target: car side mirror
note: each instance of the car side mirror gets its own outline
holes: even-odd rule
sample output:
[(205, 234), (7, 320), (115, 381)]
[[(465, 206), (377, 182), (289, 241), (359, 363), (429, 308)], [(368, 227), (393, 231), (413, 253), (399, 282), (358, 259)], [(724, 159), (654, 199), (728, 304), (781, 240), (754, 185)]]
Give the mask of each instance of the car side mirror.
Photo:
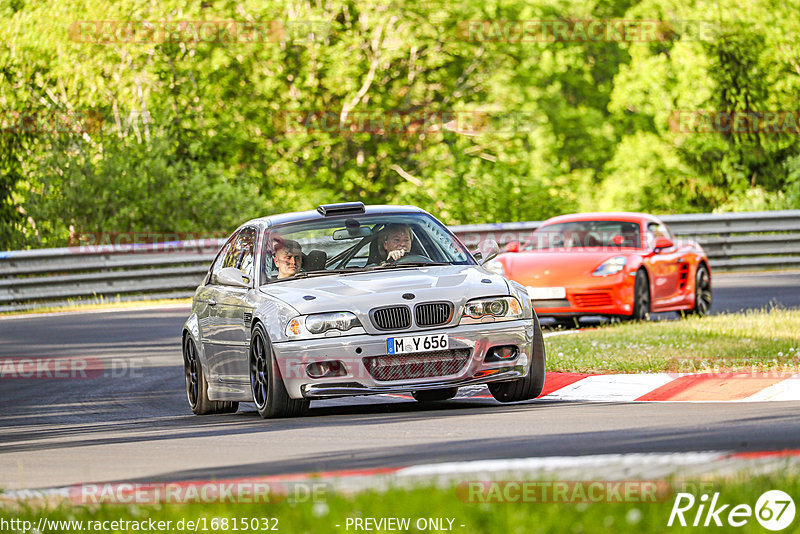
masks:
[(234, 267), (227, 267), (220, 270), (216, 275), (217, 283), (221, 285), (245, 288), (250, 288), (250, 280), (238, 269)]
[(499, 247), (497, 243), (494, 239), (489, 239), (480, 243), (477, 251), (472, 254), (481, 266), (496, 257), (499, 253)]
[(669, 238), (664, 236), (660, 236), (656, 238), (654, 245), (654, 250), (658, 251), (659, 250), (674, 247), (674, 242)]
[(505, 251), (510, 253), (514, 253), (519, 252), (520, 248), (520, 243), (517, 241), (514, 241), (507, 243), (504, 248)]

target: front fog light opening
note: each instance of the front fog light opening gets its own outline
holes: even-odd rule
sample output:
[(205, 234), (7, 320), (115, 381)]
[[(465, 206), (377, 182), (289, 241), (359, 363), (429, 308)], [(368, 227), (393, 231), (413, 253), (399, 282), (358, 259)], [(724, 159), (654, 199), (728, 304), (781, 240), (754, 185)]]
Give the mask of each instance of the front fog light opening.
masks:
[(519, 350), (517, 346), (510, 345), (504, 346), (492, 347), (487, 353), (483, 362), (493, 362), (514, 361), (519, 355)]
[(316, 379), (342, 376), (346, 376), (346, 370), (344, 364), (338, 360), (333, 360), (331, 361), (315, 362), (306, 366), (306, 372), (309, 377)]

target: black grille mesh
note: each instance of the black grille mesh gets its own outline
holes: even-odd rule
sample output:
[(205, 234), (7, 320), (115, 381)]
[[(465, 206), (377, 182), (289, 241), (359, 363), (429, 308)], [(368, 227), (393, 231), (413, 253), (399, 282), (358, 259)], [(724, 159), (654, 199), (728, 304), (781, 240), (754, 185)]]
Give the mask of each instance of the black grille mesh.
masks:
[(411, 326), (411, 315), (409, 309), (404, 306), (393, 307), (374, 310), (372, 314), (372, 320), (376, 328), (383, 330), (395, 330), (407, 328)]
[(452, 305), (448, 303), (431, 303), (427, 304), (420, 304), (415, 309), (415, 320), (417, 325), (422, 326), (435, 326), (442, 325), (448, 322), (451, 317)]
[(470, 355), (470, 349), (457, 349), (405, 355), (392, 355), (368, 357), (363, 359), (365, 366), (374, 379), (381, 381), (405, 380), (452, 375), (458, 373), (466, 364)]

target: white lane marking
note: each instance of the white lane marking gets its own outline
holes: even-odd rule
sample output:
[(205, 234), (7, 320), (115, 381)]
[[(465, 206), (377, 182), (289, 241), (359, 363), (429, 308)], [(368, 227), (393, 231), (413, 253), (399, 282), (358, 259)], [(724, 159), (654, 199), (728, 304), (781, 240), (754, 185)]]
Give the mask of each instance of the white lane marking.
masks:
[(567, 335), (578, 334), (583, 332), (583, 329), (576, 330), (569, 330), (557, 331), (543, 332), (543, 337), (549, 337)]
[(414, 476), (435, 476), (461, 474), (513, 472), (520, 476), (522, 472), (543, 471), (560, 471), (564, 469), (608, 467), (612, 466), (626, 468), (646, 466), (687, 466), (708, 464), (726, 458), (728, 453), (717, 451), (708, 452), (654, 453), (606, 454), (601, 455), (541, 457), (453, 462), (434, 464), (425, 464), (403, 468), (394, 474), (399, 477)]
[(741, 400), (742, 401), (793, 401), (800, 400), (800, 373), (781, 381)]
[[(532, 480), (539, 476), (561, 480), (586, 480), (599, 477), (605, 480), (658, 480), (677, 475), (685, 475), (696, 478), (708, 474), (727, 476), (747, 470), (756, 470), (761, 473), (775, 472), (800, 465), (800, 458), (795, 454), (749, 458), (739, 457), (728, 451), (692, 451), (669, 453), (635, 453), (517, 458), (424, 464), (389, 470), (382, 468), (323, 473), (311, 473), (287, 475), (287, 480), (304, 480), (311, 479), (328, 480), (338, 490), (350, 491), (381, 490), (405, 483), (455, 483), (477, 475), (488, 480), (503, 477)], [(69, 501), (80, 484), (71, 487), (12, 490), (0, 494), (0, 502), (33, 499), (60, 498)], [(250, 477), (238, 479), (225, 479), (226, 484), (241, 481), (281, 481), (281, 475), (272, 475), (265, 477)], [(204, 481), (176, 481), (172, 482), (155, 482), (151, 484), (204, 484)]]
[(598, 401), (617, 401), (630, 402), (676, 379), (680, 375), (664, 373), (650, 374), (596, 375), (587, 377), (553, 392), (542, 398), (575, 401), (585, 400)]

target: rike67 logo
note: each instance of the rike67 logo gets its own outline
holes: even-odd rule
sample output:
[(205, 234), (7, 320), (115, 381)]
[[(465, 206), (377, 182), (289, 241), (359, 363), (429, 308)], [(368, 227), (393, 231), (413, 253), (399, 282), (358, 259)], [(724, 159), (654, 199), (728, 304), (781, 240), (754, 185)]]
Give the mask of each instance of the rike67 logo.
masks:
[(794, 520), (796, 511), (793, 499), (785, 492), (778, 490), (770, 490), (760, 495), (753, 508), (748, 504), (741, 504), (733, 505), (729, 503), (723, 504), (720, 500), (720, 493), (716, 491), (710, 499), (708, 494), (702, 494), (698, 500), (691, 493), (677, 493), (667, 526), (679, 525), (684, 526), (724, 526), (741, 527), (745, 525), (754, 517), (762, 527), (772, 531), (779, 531), (788, 527)]

